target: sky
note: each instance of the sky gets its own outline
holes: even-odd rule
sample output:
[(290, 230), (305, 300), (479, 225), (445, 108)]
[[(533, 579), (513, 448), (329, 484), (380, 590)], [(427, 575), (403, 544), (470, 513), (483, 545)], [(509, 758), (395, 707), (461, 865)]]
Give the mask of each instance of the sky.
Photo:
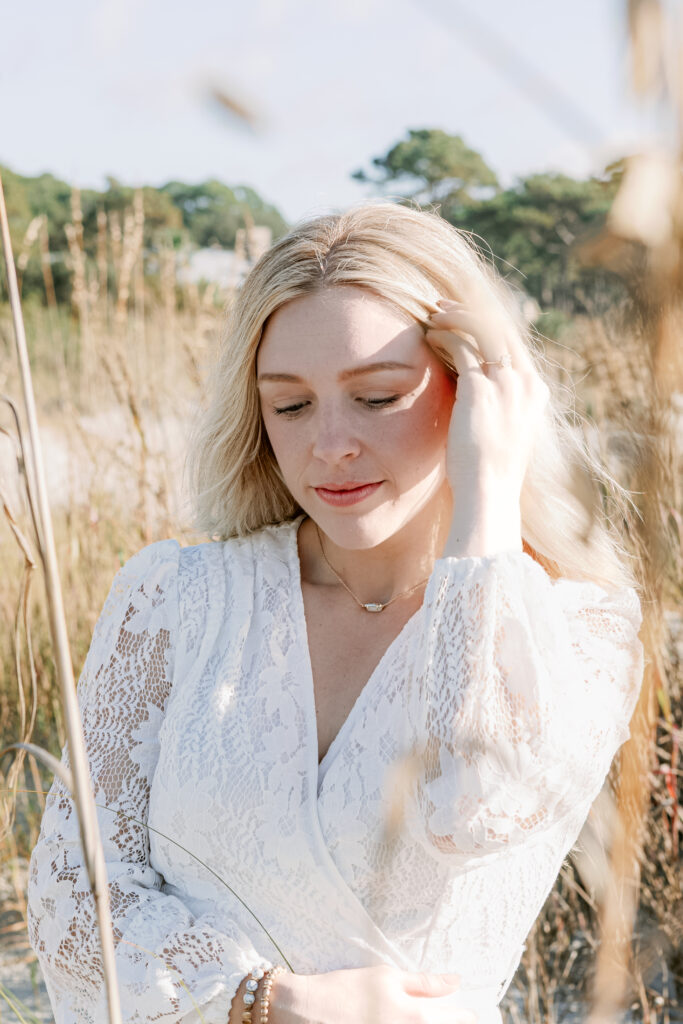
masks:
[[(80, 187), (104, 188), (108, 174), (130, 185), (160, 185), (173, 179), (196, 183), (209, 178), (252, 186), (290, 221), (348, 205), (378, 192), (351, 179), (353, 170), (370, 164), (414, 128), (432, 127), (459, 135), (486, 160), (506, 187), (524, 174), (553, 170), (581, 177), (602, 169), (609, 160), (666, 137), (672, 128), (656, 105), (633, 95), (626, 43), (626, 0), (322, 0), (63, 0), (57, 4), (41, 1), (14, 5), (0, 37), (0, 162), (25, 175), (50, 172)], [(214, 86), (241, 99), (259, 113), (257, 127), (247, 127), (210, 99)]]

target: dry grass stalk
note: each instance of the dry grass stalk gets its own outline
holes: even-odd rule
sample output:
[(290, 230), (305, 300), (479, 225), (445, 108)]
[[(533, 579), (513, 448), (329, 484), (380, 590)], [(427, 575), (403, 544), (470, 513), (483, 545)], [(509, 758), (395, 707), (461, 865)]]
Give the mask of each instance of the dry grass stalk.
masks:
[(121, 216), (119, 212), (113, 210), (108, 213), (109, 235), (112, 262), (114, 273), (114, 295), (117, 295), (119, 286), (117, 273), (121, 262), (121, 257), (123, 237)]
[(91, 389), (94, 372), (91, 345), (89, 317), (89, 298), (87, 282), (83, 232), (83, 220), (79, 189), (73, 188), (71, 196), (72, 223), (64, 225), (69, 253), (69, 262), (73, 273), (72, 284), (72, 307), (78, 319), (80, 328), (81, 346), (80, 356), (83, 394), (88, 394)]
[(122, 328), (125, 323), (130, 293), (130, 289), (133, 271), (136, 261), (142, 260), (142, 250), (144, 223), (144, 217), (142, 201), (142, 193), (139, 189), (136, 194), (133, 210), (127, 209), (124, 213), (124, 227), (118, 279), (117, 297), (115, 312), (115, 321), (118, 328)]
[[(38, 704), (37, 681), (32, 650), (30, 616), (30, 595), (32, 576), (37, 564), (30, 544), (20, 527), (7, 496), (0, 487), (0, 501), (6, 520), (23, 556), (23, 566), (14, 629), (15, 668), (20, 719), (20, 741), (23, 745), (30, 740), (35, 723)], [(21, 654), (22, 648), (21, 633), (23, 626), (31, 686), (31, 701), (30, 714), (27, 720), (24, 677)], [(0, 834), (6, 834), (12, 828), (16, 807), (15, 801), (11, 800), (0, 807)], [(9, 790), (14, 792), (23, 765), (24, 755), (21, 751), (11, 765), (7, 781)], [(15, 421), (19, 436), (21, 429), (15, 407), (10, 400), (6, 399), (15, 416)], [(21, 447), (17, 453), (17, 463), (22, 465)], [(14, 440), (9, 432), (0, 427), (0, 432)]]
[(97, 318), (99, 326), (104, 326), (108, 324), (109, 315), (108, 304), (108, 267), (107, 244), (107, 215), (103, 209), (97, 209), (97, 234), (96, 253), (98, 284), (98, 295)]
[(100, 838), (71, 661), (50, 510), (48, 502), (30, 367), (2, 182), (0, 176), (0, 222), (18, 359), (20, 369), (29, 443), (22, 455), (29, 464), (26, 478), (36, 519), (35, 524), (46, 589), (48, 610), (58, 678), (60, 685), (68, 736), (76, 804), (84, 856), (96, 907), (101, 941), (103, 968), (108, 999), (110, 1024), (120, 1024), (121, 1015), (117, 981), (108, 888), (108, 876)]
[(236, 118), (242, 124), (257, 130), (263, 126), (263, 115), (255, 107), (251, 101), (247, 101), (236, 95), (233, 85), (229, 91), (223, 87), (216, 84), (210, 88), (209, 96), (220, 108)]
[(160, 246), (158, 254), (159, 261), (161, 301), (165, 329), (171, 334), (175, 330), (176, 310), (176, 257), (175, 252), (172, 248), (165, 246)]
[(49, 237), (47, 218), (44, 216), (40, 238), (41, 252), (41, 268), (45, 286), (47, 306), (51, 313), (55, 313), (57, 306), (57, 302), (55, 289), (50, 260)]
[(119, 403), (128, 408), (139, 442), (138, 484), (139, 503), (135, 520), (140, 524), (141, 538), (145, 543), (149, 543), (151, 536), (150, 523), (147, 505), (148, 475), (149, 447), (140, 406), (135, 387), (120, 349), (116, 354), (115, 361), (103, 350), (102, 355), (102, 364), (108, 374)]
[[(631, 737), (622, 750), (617, 792), (618, 823), (611, 850), (611, 878), (601, 914), (602, 943), (597, 959), (591, 1022), (615, 1020), (634, 986), (647, 1020), (650, 1012), (641, 973), (632, 960), (632, 939), (638, 905), (645, 823), (650, 793), (650, 770), (657, 761), (654, 745), (657, 696), (665, 712), (668, 706), (666, 656), (665, 606), (669, 581), (680, 562), (680, 545), (666, 529), (667, 513), (678, 508), (675, 421), (670, 404), (674, 390), (683, 390), (683, 360), (678, 329), (683, 299), (681, 272), (683, 265), (683, 186), (681, 178), (682, 138), (678, 157), (642, 153), (628, 161), (622, 184), (613, 206), (601, 250), (614, 263), (636, 245), (645, 256), (645, 280), (639, 312), (645, 325), (643, 366), (646, 370), (649, 400), (642, 407), (638, 436), (646, 438), (631, 486), (641, 495), (642, 525), (634, 543), (639, 547), (646, 595), (641, 635), (647, 652), (643, 688), (631, 724)], [(644, 92), (671, 82), (664, 42), (666, 34), (676, 36), (673, 24), (664, 31), (666, 16), (657, 0), (630, 0), (628, 6), (635, 88)], [(681, 99), (679, 88), (670, 93), (675, 105)]]
[(83, 240), (83, 221), (79, 189), (73, 188), (71, 195), (71, 201), (72, 223), (65, 224), (65, 230), (73, 273), (72, 296), (72, 304), (82, 326), (82, 331), (88, 320), (88, 311), (86, 297), (86, 273), (85, 256)]
[(134, 210), (136, 226), (139, 236), (139, 256), (135, 264), (134, 287), (135, 333), (135, 349), (138, 359), (142, 359), (145, 349), (145, 287), (144, 274), (145, 270), (143, 242), (144, 236), (144, 215), (143, 192), (139, 187), (134, 194)]
[(19, 290), (21, 295), (23, 276), (29, 261), (31, 249), (41, 233), (42, 226), (46, 219), (45, 215), (40, 215), (33, 218), (30, 222), (23, 238), (17, 262), (17, 277)]

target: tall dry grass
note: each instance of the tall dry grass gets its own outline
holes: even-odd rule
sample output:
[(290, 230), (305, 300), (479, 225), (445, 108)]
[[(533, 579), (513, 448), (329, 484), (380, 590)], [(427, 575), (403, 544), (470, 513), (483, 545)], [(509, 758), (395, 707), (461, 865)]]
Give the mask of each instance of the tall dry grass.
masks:
[[(15, 858), (20, 855), (12, 826), (18, 823), (20, 834), (27, 819), (20, 816), (17, 789), (27, 751), (31, 786), (19, 786), (26, 796), (31, 789), (42, 811), (48, 780), (41, 781), (39, 764), (58, 772), (76, 800), (83, 844), (103, 938), (103, 957), (112, 1023), (120, 1020), (104, 860), (99, 840), (75, 700), (72, 668), (59, 575), (68, 561), (76, 561), (83, 524), (79, 516), (86, 507), (91, 526), (98, 520), (93, 492), (102, 482), (94, 456), (102, 459), (103, 445), (89, 433), (77, 406), (104, 411), (103, 433), (125, 447), (129, 465), (118, 487), (104, 486), (105, 500), (125, 522), (133, 518), (143, 543), (157, 532), (168, 489), (163, 445), (153, 473), (149, 467), (153, 451), (147, 435), (148, 405), (157, 423), (160, 415), (159, 388), (164, 382), (160, 374), (145, 393), (136, 383), (151, 376), (149, 365), (140, 360), (141, 349), (149, 360), (154, 354), (141, 341), (139, 326), (144, 323), (142, 249), (144, 219), (141, 192), (136, 193), (133, 210), (125, 215), (115, 296), (99, 289), (98, 274), (90, 274), (84, 250), (81, 207), (77, 190), (72, 197), (73, 223), (66, 228), (73, 274), (73, 310), (77, 326), (78, 356), (57, 350), (57, 439), (67, 460), (75, 455), (74, 432), (91, 459), (78, 459), (74, 484), (79, 499), (71, 501), (62, 486), (52, 491), (48, 502), (43, 467), (44, 438), (39, 441), (18, 286), (0, 184), (0, 214), (17, 359), (2, 361), (16, 371), (6, 370), (8, 391), (24, 394), (23, 411), (9, 398), (5, 404), (13, 414), (12, 429), (1, 428), (9, 444), (0, 491), (10, 542), (23, 563), (16, 577), (20, 582), (9, 648), (2, 652), (3, 760), (2, 826), (0, 837)], [(35, 657), (36, 621), (42, 641), (51, 640), (49, 690), (60, 735), (33, 745), (41, 706), (40, 671)], [(50, 504), (58, 511), (60, 540), (65, 526), (70, 543), (67, 559), (56, 557)], [(73, 766), (68, 779), (48, 750), (59, 750), (68, 738)], [(36, 600), (30, 588), (37, 562), (43, 564), (47, 601)], [(125, 412), (132, 428), (131, 445), (117, 423), (110, 423), (116, 409)], [(128, 329), (128, 307), (134, 270), (135, 277), (133, 346)], [(189, 344), (181, 331), (173, 331), (195, 358), (193, 370), (182, 378), (196, 382), (196, 345)], [(14, 1013), (19, 1014), (19, 1005), (9, 991), (0, 984), (0, 996)], [(0, 548), (4, 569), (12, 566), (12, 553)], [(5, 319), (1, 335), (10, 357), (9, 329)], [(125, 506), (132, 485), (138, 489), (133, 509)], [(181, 388), (175, 388), (173, 414), (178, 419)], [(14, 694), (6, 688), (11, 662), (15, 679)], [(193, 332), (201, 327), (201, 309), (194, 309)], [(199, 307), (197, 288), (188, 297)], [(31, 234), (37, 240), (41, 223)], [(98, 594), (95, 607), (101, 607), (102, 597)], [(110, 451), (112, 462), (122, 462)], [(109, 563), (107, 575), (116, 569)]]
[[(21, 740), (6, 749), (19, 752), (8, 773), (9, 789), (15, 788), (26, 753), (50, 767), (65, 785), (75, 801), (84, 860), (95, 904), (110, 1024), (121, 1024), (120, 999), (116, 972), (113, 929), (106, 865), (88, 767), (88, 758), (76, 693), (54, 538), (53, 526), (38, 428), (37, 413), (17, 276), (3, 187), (0, 179), (0, 229), (23, 401), (25, 429), (12, 399), (4, 400), (13, 413), (19, 450), (24, 483), (31, 515), (31, 526), (42, 568), (52, 647), (70, 751), (70, 767), (61, 764), (48, 752), (29, 743), (38, 705), (35, 671), (31, 663), (32, 703), (30, 724), (26, 724), (20, 671), (18, 678), (23, 731)], [(2, 499), (12, 531), (24, 554), (26, 571), (24, 575), (21, 599), (24, 627), (30, 653), (29, 587), (36, 561), (31, 554), (28, 542), (9, 509), (7, 499)], [(15, 804), (11, 799), (2, 803), (2, 837), (8, 832), (14, 820)], [(15, 648), (18, 654), (19, 630), (15, 634)], [(4, 995), (11, 1008), (15, 1009), (11, 996)]]

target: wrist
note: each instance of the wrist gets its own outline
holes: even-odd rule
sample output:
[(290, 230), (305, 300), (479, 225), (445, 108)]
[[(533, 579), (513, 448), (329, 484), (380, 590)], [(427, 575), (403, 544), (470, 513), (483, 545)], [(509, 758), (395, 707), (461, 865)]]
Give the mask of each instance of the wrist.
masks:
[(454, 492), (454, 506), (448, 535), (442, 557), (483, 557), (510, 551), (523, 552), (519, 494), (512, 489), (497, 485), (479, 485), (469, 489), (460, 488)]
[[(288, 970), (277, 974), (274, 978), (270, 989), (268, 1015), (268, 1024), (301, 1024), (306, 1020), (305, 1011), (305, 977), (294, 974)], [(257, 1018), (254, 1014), (254, 1019), (260, 1021), (261, 1003), (263, 992), (262, 989), (258, 1000), (259, 1014)]]
[[(252, 1024), (260, 1024), (265, 992), (266, 978), (268, 968), (264, 967), (264, 976), (258, 980), (256, 991), (249, 988), (250, 974), (243, 977), (232, 1001), (228, 1020), (228, 1024), (242, 1024), (244, 1012), (249, 1010)], [(289, 1006), (287, 999), (282, 997), (283, 989), (277, 984), (286, 976), (284, 972), (278, 972), (273, 978), (269, 988), (267, 1024), (292, 1024), (292, 1018), (287, 1016), (283, 1011)], [(243, 998), (248, 991), (253, 991), (255, 999), (249, 1006)], [(285, 972), (290, 976), (290, 972)]]

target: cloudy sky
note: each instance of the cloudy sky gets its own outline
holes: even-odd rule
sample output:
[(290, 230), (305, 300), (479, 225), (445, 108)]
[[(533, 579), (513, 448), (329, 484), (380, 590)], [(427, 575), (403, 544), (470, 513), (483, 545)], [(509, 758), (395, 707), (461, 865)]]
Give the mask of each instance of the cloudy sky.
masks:
[[(669, 130), (657, 108), (637, 99), (630, 88), (625, 25), (626, 0), (336, 0), (65, 0), (16, 5), (0, 39), (0, 162), (25, 175), (49, 171), (84, 187), (103, 187), (107, 173), (129, 184), (161, 184), (173, 178), (194, 182), (213, 176), (230, 184), (250, 184), (292, 220), (349, 203), (374, 193), (349, 178), (352, 171), (385, 151), (411, 128), (436, 127), (459, 134), (488, 161), (505, 185), (524, 173), (552, 169), (582, 176)], [(238, 97), (259, 112), (258, 128), (247, 129), (209, 99), (214, 85)]]

